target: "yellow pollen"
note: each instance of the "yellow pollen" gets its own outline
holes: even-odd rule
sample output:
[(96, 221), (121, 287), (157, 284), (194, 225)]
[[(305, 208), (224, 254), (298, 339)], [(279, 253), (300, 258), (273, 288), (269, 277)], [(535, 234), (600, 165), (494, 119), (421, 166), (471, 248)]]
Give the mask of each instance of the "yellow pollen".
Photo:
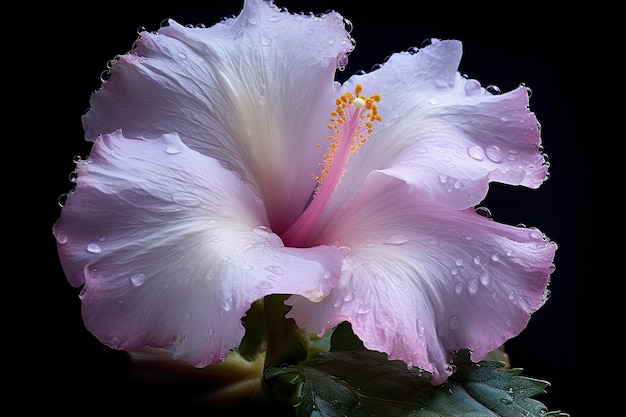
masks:
[[(382, 120), (376, 104), (381, 100), (380, 94), (374, 94), (368, 97), (361, 95), (363, 85), (357, 84), (353, 93), (347, 92), (336, 98), (336, 109), (331, 112), (330, 122), (327, 126), (332, 132), (328, 137), (330, 144), (320, 166), (324, 167), (320, 176), (312, 175), (318, 182), (318, 189), (328, 176), (336, 159), (343, 160), (342, 177), (350, 156), (355, 154), (358, 148), (365, 143), (373, 131), (373, 123)], [(349, 154), (339, 153), (348, 143), (341, 143), (344, 141), (349, 141)], [(335, 186), (339, 185), (341, 178), (340, 176)]]

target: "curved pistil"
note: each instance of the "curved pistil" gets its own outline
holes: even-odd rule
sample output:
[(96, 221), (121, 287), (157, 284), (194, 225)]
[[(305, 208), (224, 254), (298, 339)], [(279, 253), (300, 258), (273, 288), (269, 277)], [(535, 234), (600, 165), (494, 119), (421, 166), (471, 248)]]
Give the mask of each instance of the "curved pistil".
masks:
[(362, 84), (356, 84), (354, 94), (347, 92), (336, 99), (336, 108), (331, 114), (330, 124), (328, 126), (332, 133), (328, 137), (330, 144), (323, 160), (320, 164), (323, 168), (319, 176), (313, 175), (318, 183), (312, 200), (300, 217), (294, 223), (281, 237), (286, 245), (294, 247), (305, 247), (308, 238), (313, 228), (333, 193), (339, 185), (346, 170), (349, 159), (367, 140), (373, 131), (373, 122), (382, 120), (376, 104), (380, 101), (380, 94), (375, 94), (369, 97), (361, 96)]

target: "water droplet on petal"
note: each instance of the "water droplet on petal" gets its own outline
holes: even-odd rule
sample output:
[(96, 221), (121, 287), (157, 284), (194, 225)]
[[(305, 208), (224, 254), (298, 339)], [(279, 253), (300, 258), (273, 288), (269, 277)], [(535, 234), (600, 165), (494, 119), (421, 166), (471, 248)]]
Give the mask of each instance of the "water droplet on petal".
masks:
[(475, 212), (480, 215), (487, 218), (491, 218), (492, 216), (492, 214), (490, 210), (486, 207), (481, 206), (475, 208)]
[(57, 202), (58, 206), (62, 208), (64, 207), (66, 203), (69, 196), (69, 193), (63, 193), (58, 197)]
[(100, 253), (102, 252), (102, 248), (97, 244), (93, 243), (91, 243), (87, 245), (87, 251), (93, 253)]
[(383, 241), (383, 244), (392, 245), (401, 245), (406, 243), (410, 241), (409, 240), (406, 236), (398, 234), (399, 235), (394, 235), (387, 238)]
[(498, 86), (494, 85), (490, 85), (486, 87), (486, 90), (492, 94), (493, 95), (497, 95), (501, 94), (501, 90)]
[(260, 283), (256, 285), (256, 288), (261, 289), (269, 289), (273, 287), (273, 285), (271, 282), (267, 281), (261, 281)]
[(455, 330), (459, 328), (460, 324), (460, 319), (455, 315), (451, 315), (448, 320), (448, 325), (451, 330)]
[(69, 238), (65, 233), (59, 232), (60, 233), (56, 233), (56, 239), (59, 244), (65, 244), (68, 242)]
[(252, 228), (252, 231), (256, 234), (263, 237), (267, 237), (267, 235), (272, 233), (270, 228), (266, 226), (260, 225), (259, 225)]
[(277, 266), (269, 266), (265, 267), (266, 270), (273, 273), (274, 274), (278, 275), (282, 275), (284, 272), (281, 267)]
[(168, 143), (165, 149), (165, 152), (168, 154), (174, 155), (175, 154), (179, 154), (181, 151), (182, 153), (182, 147), (180, 144), (176, 143)]
[(476, 294), (478, 290), (480, 285), (479, 280), (474, 278), (475, 279), (471, 279), (468, 283), (468, 290), (470, 293), (471, 294)]
[(354, 299), (355, 294), (353, 290), (350, 290), (344, 297), (344, 302), (349, 302)]
[(340, 254), (342, 257), (346, 257), (350, 255), (351, 251), (351, 248), (348, 246), (341, 246), (337, 249), (339, 249)]
[(487, 272), (483, 272), (479, 277), (481, 284), (486, 285), (488, 285), (490, 281), (490, 278)]
[(440, 98), (434, 97), (430, 99), (429, 98), (428, 103), (431, 105), (436, 106), (434, 105), (439, 105), (441, 102)]
[(361, 304), (360, 304), (357, 309), (357, 313), (362, 314), (368, 313), (371, 309), (371, 307), (369, 304), (365, 303)]
[(497, 146), (493, 145), (491, 145), (485, 148), (485, 154), (489, 160), (496, 163), (500, 163), (504, 159), (502, 153), (501, 149)]
[(480, 83), (476, 80), (471, 79), (473, 80), (468, 80), (465, 85), (465, 91), (467, 96), (475, 96), (480, 95), (481, 91), (481, 87)]
[(136, 273), (131, 275), (130, 280), (133, 285), (137, 287), (142, 285), (145, 281), (146, 279), (146, 275), (142, 273)]
[(227, 297), (222, 300), (222, 307), (224, 311), (228, 311), (231, 309), (232, 305), (232, 299), (228, 297)]
[(474, 145), (467, 148), (467, 152), (470, 157), (476, 160), (481, 161), (483, 160), (485, 156), (485, 152), (481, 146), (477, 145)]

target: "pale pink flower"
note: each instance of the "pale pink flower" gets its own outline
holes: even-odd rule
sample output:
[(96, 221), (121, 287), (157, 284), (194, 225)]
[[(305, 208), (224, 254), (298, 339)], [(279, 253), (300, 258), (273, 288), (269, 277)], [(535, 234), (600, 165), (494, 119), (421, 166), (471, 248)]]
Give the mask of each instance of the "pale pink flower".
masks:
[[(218, 361), (239, 344), (245, 332), (240, 320), (254, 301), (270, 294), (291, 294), (289, 315), (303, 329), (322, 334), (346, 319), (367, 347), (433, 373), (432, 383), (441, 383), (450, 375), (449, 351), (468, 347), (477, 361), (525, 328), (530, 317), (545, 302), (556, 246), (537, 229), (501, 224), (477, 214), (474, 209), (485, 198), (490, 181), (536, 188), (548, 177), (537, 120), (528, 107), (529, 97), (526, 86), (496, 96), (458, 72), (463, 46), (456, 40), (437, 40), (417, 52), (394, 53), (380, 69), (352, 77), (342, 85), (333, 81), (336, 69), (343, 66), (354, 45), (339, 13), (316, 16), (291, 14), (264, 0), (246, 0), (241, 14), (208, 28), (182, 26), (173, 21), (153, 33), (143, 31), (131, 51), (112, 60), (109, 79), (91, 96), (91, 109), (83, 118), (87, 140), (95, 142), (89, 157), (77, 163), (76, 187), (69, 196), (54, 229), (62, 265), (70, 283), (80, 288), (85, 326), (104, 343), (118, 349), (135, 350), (148, 346), (165, 348), (174, 356), (201, 367)], [(336, 151), (326, 152), (331, 114), (338, 104), (346, 119), (334, 115)], [(311, 199), (325, 156), (329, 172)]]

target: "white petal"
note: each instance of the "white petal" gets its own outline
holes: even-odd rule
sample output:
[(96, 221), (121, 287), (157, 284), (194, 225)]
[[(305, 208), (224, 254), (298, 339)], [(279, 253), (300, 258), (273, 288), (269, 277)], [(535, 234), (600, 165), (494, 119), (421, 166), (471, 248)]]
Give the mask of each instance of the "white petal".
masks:
[(167, 348), (176, 357), (200, 366), (217, 361), (238, 345), (244, 333), (241, 318), (255, 300), (272, 293), (293, 293), (317, 300), (325, 295), (339, 275), (340, 262), (337, 248), (325, 246), (308, 249), (285, 248), (280, 238), (268, 229), (263, 205), (248, 185), (214, 159), (202, 155), (188, 148), (173, 134), (150, 140), (125, 138), (118, 132), (98, 138), (88, 159), (78, 163), (77, 188), (69, 197), (54, 228), (62, 264), (69, 281), (76, 286), (84, 285), (81, 295), (84, 321), (87, 328), (103, 342), (115, 348), (133, 350), (148, 346)]
[(448, 352), (465, 347), (473, 350), (473, 359), (480, 360), (489, 352), (524, 329), (532, 313), (544, 304), (556, 246), (536, 230), (499, 224), (477, 214), (473, 210), (459, 211), (416, 199), (407, 189), (407, 184), (375, 173), (368, 180), (367, 186), (352, 203), (334, 217), (318, 235), (319, 240), (336, 244), (344, 255), (341, 283), (320, 303), (315, 305), (296, 296), (287, 301), (293, 307), (289, 314), (301, 326), (321, 334), (346, 319), (367, 348), (386, 352), (391, 359), (399, 359), (433, 373), (433, 384), (442, 383), (449, 374)]
[(326, 126), (336, 94), (333, 80), (336, 69), (352, 46), (341, 16), (333, 12), (321, 17), (289, 14), (280, 10), (269, 1), (245, 1), (243, 13), (208, 28), (189, 28), (172, 21), (154, 33), (142, 32), (132, 52), (120, 56), (112, 65), (109, 78), (91, 98), (91, 110), (83, 117), (86, 135), (89, 140), (119, 128), (131, 136), (156, 137), (168, 132), (176, 132), (189, 147), (223, 162), (259, 190), (275, 231), (281, 232), (292, 223), (302, 210), (315, 185), (311, 174), (318, 173), (324, 150), (315, 146), (324, 140), (328, 133)]
[(364, 75), (352, 77), (342, 88), (350, 91), (355, 83), (363, 83), (364, 94), (381, 93), (382, 99), (378, 105), (383, 121), (374, 125), (374, 133), (352, 160), (341, 187), (358, 187), (371, 170), (379, 170), (407, 182), (426, 199), (446, 204), (458, 209), (472, 207), (484, 199), (491, 181), (537, 188), (547, 177), (547, 166), (540, 148), (540, 133), (536, 116), (528, 109), (529, 97), (526, 87), (521, 87), (500, 95), (490, 95), (477, 81), (464, 78), (457, 71), (461, 55), (461, 43), (457, 41), (437, 41), (413, 55), (407, 52), (392, 55), (380, 69)]

